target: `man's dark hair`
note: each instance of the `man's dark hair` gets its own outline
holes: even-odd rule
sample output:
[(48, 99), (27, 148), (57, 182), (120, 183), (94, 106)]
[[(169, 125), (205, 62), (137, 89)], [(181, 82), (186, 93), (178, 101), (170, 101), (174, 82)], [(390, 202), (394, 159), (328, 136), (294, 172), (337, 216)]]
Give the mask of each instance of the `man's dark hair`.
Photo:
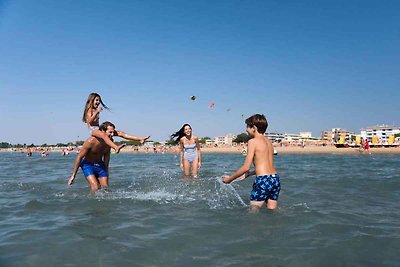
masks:
[(115, 130), (115, 125), (112, 123), (108, 121), (105, 122), (104, 122), (99, 126), (99, 130), (102, 131), (106, 132), (105, 131), (107, 130), (108, 126), (112, 126)]
[(259, 133), (264, 134), (268, 126), (268, 123), (266, 117), (262, 114), (255, 114), (245, 120), (246, 125), (249, 127), (251, 127), (256, 126)]

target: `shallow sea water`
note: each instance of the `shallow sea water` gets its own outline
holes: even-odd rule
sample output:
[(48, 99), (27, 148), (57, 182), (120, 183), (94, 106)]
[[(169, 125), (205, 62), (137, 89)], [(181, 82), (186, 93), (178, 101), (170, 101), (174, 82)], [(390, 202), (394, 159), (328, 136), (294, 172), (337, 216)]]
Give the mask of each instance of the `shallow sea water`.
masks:
[(110, 191), (99, 191), (92, 195), (80, 169), (74, 187), (67, 188), (66, 183), (72, 170), (75, 155), (63, 156), (54, 153), (43, 159), (36, 153), (28, 159), (23, 153), (0, 153), (0, 266), (249, 266), (253, 265), (268, 266), (398, 266), (400, 261), (400, 155), (279, 155), (275, 157), (275, 165), (281, 177), (282, 188), (279, 200), (279, 209), (275, 211), (261, 210), (258, 214), (250, 213), (247, 206), (254, 176), (226, 187), (218, 178), (222, 175), (231, 173), (241, 166), (245, 157), (239, 155), (203, 154), (203, 165), (198, 179), (184, 179), (179, 168), (179, 159), (177, 155), (165, 154), (124, 154), (112, 155), (110, 166)]

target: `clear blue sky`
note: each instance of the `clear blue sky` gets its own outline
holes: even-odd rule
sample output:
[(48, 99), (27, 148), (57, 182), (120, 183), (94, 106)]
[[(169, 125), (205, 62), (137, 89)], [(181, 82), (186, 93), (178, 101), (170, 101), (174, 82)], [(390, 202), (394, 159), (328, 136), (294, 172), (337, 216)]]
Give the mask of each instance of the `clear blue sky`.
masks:
[[(399, 104), (400, 96), (400, 1), (279, 1), (275, 0), (255, 1), (65, 1), (40, 0), (0, 1), (0, 142), (50, 144), (87, 139), (88, 133), (81, 120), (84, 104), (89, 93), (97, 91), (112, 110), (102, 112), (100, 121), (111, 120), (119, 129), (138, 135), (151, 134), (153, 140), (163, 141), (186, 122), (192, 125), (194, 133), (199, 136), (213, 136), (231, 133), (237, 134), (246, 131), (242, 115), (246, 117), (255, 113), (264, 113), (268, 118), (270, 131), (293, 133), (310, 130), (317, 137), (324, 128), (340, 127), (359, 132), (360, 128), (378, 124), (400, 124)], [(209, 111), (208, 106), (211, 101), (215, 102), (215, 108)], [(195, 101), (188, 100), (192, 94), (198, 96)]]

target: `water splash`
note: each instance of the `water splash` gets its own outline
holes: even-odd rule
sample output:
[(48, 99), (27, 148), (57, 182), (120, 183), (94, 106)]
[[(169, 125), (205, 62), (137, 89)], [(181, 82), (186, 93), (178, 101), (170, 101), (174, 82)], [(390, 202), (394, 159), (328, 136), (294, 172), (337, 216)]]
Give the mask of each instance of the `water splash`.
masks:
[(247, 205), (242, 199), (235, 189), (231, 184), (227, 184), (223, 183), (221, 178), (219, 177), (215, 177), (218, 183), (220, 184), (221, 188), (229, 188), (229, 189), (237, 199), (238, 199), (242, 206), (247, 206)]

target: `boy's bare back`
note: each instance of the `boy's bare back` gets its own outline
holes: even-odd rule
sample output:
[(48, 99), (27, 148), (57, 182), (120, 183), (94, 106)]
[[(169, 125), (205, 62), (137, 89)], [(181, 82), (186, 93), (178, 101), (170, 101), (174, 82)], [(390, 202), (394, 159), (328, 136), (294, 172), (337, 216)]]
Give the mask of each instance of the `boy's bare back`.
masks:
[(274, 150), (271, 141), (267, 138), (261, 135), (256, 135), (255, 137), (249, 140), (248, 146), (248, 150), (254, 149), (254, 156), (253, 160), (255, 171), (257, 176), (271, 174), (276, 174), (276, 172), (273, 161), (273, 154)]

